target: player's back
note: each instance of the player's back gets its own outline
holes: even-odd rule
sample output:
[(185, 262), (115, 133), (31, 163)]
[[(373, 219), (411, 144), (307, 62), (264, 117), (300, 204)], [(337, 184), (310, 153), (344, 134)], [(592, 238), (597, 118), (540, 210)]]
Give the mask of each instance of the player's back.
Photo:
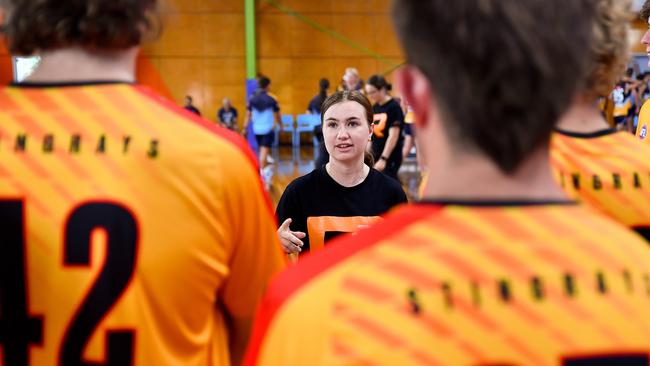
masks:
[(116, 365), (226, 365), (229, 357), (224, 313), (249, 318), (267, 279), (283, 265), (275, 237), (274, 222), (251, 157), (242, 140), (171, 105), (141, 87), (124, 84), (48, 86), (25, 86), (0, 89), (0, 238), (0, 266), (2, 270), (0, 365), (70, 365), (93, 361)]
[[(261, 308), (247, 360), (249, 365), (479, 365), (648, 365), (650, 350), (650, 251), (641, 238), (605, 217), (577, 205), (562, 203), (509, 202), (493, 203), (439, 203), (421, 204), (397, 210), (381, 224), (334, 243), (328, 250), (307, 257), (278, 277), (270, 287)], [(304, 314), (297, 322), (295, 314)]]
[(554, 133), (552, 140), (551, 157), (555, 175), (561, 186), (569, 196), (595, 208), (627, 226), (636, 230), (650, 240), (650, 147), (640, 142), (632, 135), (626, 132), (611, 130), (605, 130), (590, 134), (585, 134), (560, 131)]

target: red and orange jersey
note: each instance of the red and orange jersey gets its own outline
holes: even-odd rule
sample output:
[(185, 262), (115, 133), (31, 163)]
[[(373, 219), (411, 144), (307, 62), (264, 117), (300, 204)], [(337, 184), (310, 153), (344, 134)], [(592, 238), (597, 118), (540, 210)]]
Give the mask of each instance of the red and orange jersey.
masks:
[(650, 147), (641, 143), (629, 133), (612, 130), (605, 130), (594, 133), (586, 134), (559, 131), (553, 134), (551, 149), (551, 160), (556, 179), (571, 198), (579, 200), (629, 227), (637, 230), (650, 240)]
[(250, 319), (270, 277), (285, 265), (275, 234), (276, 224), (267, 198), (263, 192), (254, 158), (241, 138), (166, 102), (141, 87), (124, 84), (75, 85), (6, 87), (0, 90), (0, 269), (0, 366), (96, 364), (121, 365), (229, 365), (226, 316)]
[(326, 250), (306, 257), (274, 280), (261, 305), (245, 365), (513, 365), (648, 365), (650, 352), (650, 251), (642, 239), (608, 218), (576, 204), (564, 203), (446, 203), (420, 204), (396, 210), (381, 223), (352, 237), (338, 239)]

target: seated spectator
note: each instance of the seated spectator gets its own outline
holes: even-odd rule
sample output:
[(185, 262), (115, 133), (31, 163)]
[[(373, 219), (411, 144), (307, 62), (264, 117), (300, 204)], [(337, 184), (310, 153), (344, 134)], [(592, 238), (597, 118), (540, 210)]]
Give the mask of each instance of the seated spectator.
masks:
[(222, 106), (218, 112), (218, 118), (219, 122), (222, 126), (227, 128), (231, 130), (236, 130), (237, 124), (238, 113), (237, 109), (232, 106), (229, 98), (224, 98), (222, 101)]
[(364, 82), (361, 78), (357, 69), (352, 67), (350, 67), (345, 70), (339, 90), (341, 91), (345, 90), (352, 91), (358, 91), (365, 94), (364, 86)]
[[(322, 78), (319, 82), (319, 87), (320, 89), (319, 94), (312, 98), (308, 106), (307, 112), (310, 114), (321, 115), (321, 106), (327, 97), (327, 92), (330, 85), (328, 79)], [(319, 167), (327, 163), (329, 159), (329, 155), (324, 145), (323, 140), (322, 123), (314, 127), (314, 135), (319, 143), (319, 149), (318, 154), (315, 160), (315, 167)]]
[(198, 108), (193, 105), (193, 100), (192, 96), (187, 95), (185, 98), (185, 102), (184, 109), (185, 109), (199, 116), (201, 116), (201, 113)]

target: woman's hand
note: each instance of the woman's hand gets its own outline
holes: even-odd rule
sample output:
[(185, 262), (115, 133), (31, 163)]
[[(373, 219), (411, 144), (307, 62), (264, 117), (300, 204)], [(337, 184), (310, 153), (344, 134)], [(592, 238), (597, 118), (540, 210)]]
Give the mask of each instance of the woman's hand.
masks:
[(289, 218), (284, 221), (277, 231), (283, 249), (286, 253), (293, 254), (301, 253), (302, 249), (301, 248), (304, 244), (301, 239), (305, 239), (306, 234), (302, 232), (295, 232), (290, 230), (290, 225), (293, 219)]

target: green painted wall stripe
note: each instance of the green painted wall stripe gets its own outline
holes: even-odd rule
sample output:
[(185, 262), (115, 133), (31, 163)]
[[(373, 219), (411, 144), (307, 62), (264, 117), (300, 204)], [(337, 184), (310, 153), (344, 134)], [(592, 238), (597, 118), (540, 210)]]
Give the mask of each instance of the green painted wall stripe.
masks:
[(384, 74), (388, 74), (403, 65), (404, 63), (397, 64), (393, 62), (385, 57), (350, 39), (331, 29), (327, 28), (297, 12), (282, 5), (273, 0), (264, 0), (269, 4), (287, 15), (294, 17), (314, 28), (355, 49), (368, 55), (390, 67)]
[(256, 45), (255, 14), (255, 0), (245, 0), (245, 33), (246, 55), (246, 61), (247, 79), (254, 79), (257, 75), (257, 63)]

